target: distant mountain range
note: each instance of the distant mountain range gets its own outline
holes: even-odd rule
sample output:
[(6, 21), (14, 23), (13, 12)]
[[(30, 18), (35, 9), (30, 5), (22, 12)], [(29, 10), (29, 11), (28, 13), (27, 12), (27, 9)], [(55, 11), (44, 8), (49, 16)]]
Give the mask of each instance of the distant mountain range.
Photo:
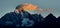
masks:
[[(51, 12), (49, 15), (44, 18), (44, 17), (40, 15), (42, 14), (37, 15), (39, 14), (33, 14), (29, 17), (31, 21), (32, 19), (34, 21), (34, 25), (33, 25), (30, 27), (21, 27), (24, 28), (49, 28), (56, 27), (60, 27), (60, 15), (57, 19)], [(15, 25), (9, 26), (11, 25), (5, 26), (7, 25), (1, 25), (1, 21), (0, 24), (1, 28), (3, 27), (4, 28), (4, 27), (8, 28), (6, 27), (10, 28), (8, 27), (13, 28), (13, 27), (16, 28), (16, 26)], [(0, 19), (3, 20), (7, 20), (5, 19)], [(17, 22), (18, 22), (18, 21), (17, 20)]]

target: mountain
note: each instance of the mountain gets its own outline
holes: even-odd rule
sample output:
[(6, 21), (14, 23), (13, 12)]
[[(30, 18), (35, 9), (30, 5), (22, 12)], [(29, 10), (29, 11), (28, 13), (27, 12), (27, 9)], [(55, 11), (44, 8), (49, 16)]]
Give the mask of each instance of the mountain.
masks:
[(43, 17), (42, 18), (41, 14), (32, 14), (31, 18), (32, 16), (33, 18), (31, 19), (33, 19), (35, 23), (33, 27), (35, 28), (40, 26), (40, 22), (42, 21)]
[(49, 15), (44, 18), (48, 18), (46, 17), (51, 18), (49, 17), (54, 18), (52, 17), (56, 18), (51, 12)]
[[(26, 23), (26, 21), (24, 21), (24, 23), (21, 22), (23, 20), (24, 17), (25, 20), (28, 20), (28, 19), (31, 20), (31, 21), (28, 21), (28, 22), (32, 22), (33, 20), (34, 24), (33, 27), (35, 27), (39, 25), (39, 23), (43, 17), (41, 15), (38, 15), (38, 14), (29, 14), (27, 13), (25, 16), (22, 16), (22, 19), (21, 19), (21, 15), (20, 14), (16, 14), (17, 13), (11, 12), (11, 13), (8, 13), (1, 18), (1, 20), (0, 20), (0, 25), (2, 25), (2, 28), (4, 26), (5, 27), (6, 26), (7, 27), (7, 26), (10, 26), (10, 27), (13, 26), (13, 25), (17, 27), (21, 26), (21, 24), (24, 24), (25, 23), (25, 25), (29, 23)], [(26, 17), (26, 16), (29, 16), (29, 17)], [(28, 18), (26, 19), (26, 18)], [(27, 15), (28, 14), (28, 15)], [(31, 19), (30, 19), (31, 18)]]
[[(22, 23), (23, 24), (23, 22), (22, 22), (25, 19), (25, 20), (28, 20), (29, 18), (30, 13), (26, 12), (23, 13), (23, 14), (20, 13), (20, 14), (14, 12), (11, 12), (4, 15), (3, 17), (2, 16), (0, 21), (0, 25), (2, 25), (2, 27), (5, 26), (7, 27), (7, 26), (13, 26), (14, 25), (15, 27), (20, 27)], [(27, 25), (28, 23), (26, 23), (27, 21), (24, 22), (25, 24), (24, 25)], [(31, 20), (30, 22), (32, 22)], [(22, 15), (24, 15), (22, 16)]]
[(60, 19), (60, 16), (57, 18)]
[(44, 21), (44, 19), (42, 15), (40, 13), (39, 16), (40, 21)]
[(53, 22), (56, 21), (56, 17), (51, 13), (49, 15), (45, 17), (45, 21)]
[(56, 22), (58, 23), (56, 24), (60, 24), (60, 16), (58, 17)]
[[(0, 26), (4, 28), (4, 27), (8, 27), (8, 28), (11, 27), (12, 28), (12, 27), (15, 27), (16, 28), (18, 26), (19, 26), (19, 28), (22, 26), (19, 26), (19, 25), (24, 24), (23, 28), (25, 28), (26, 27), (26, 28), (38, 28), (39, 27), (39, 28), (42, 28), (43, 27), (44, 28), (45, 27), (59, 26), (60, 25), (60, 16), (57, 18), (51, 13), (47, 16), (44, 19), (43, 16), (41, 14), (29, 14), (27, 13), (29, 17), (27, 17), (27, 19), (26, 18), (23, 19), (23, 17), (28, 16), (26, 15), (22, 17), (22, 19), (21, 19), (21, 15), (19, 14), (19, 15), (16, 15), (16, 13), (9, 13), (9, 14), (7, 14), (0, 19)], [(31, 23), (35, 25), (33, 25), (31, 27), (27, 27), (25, 25), (28, 25), (31, 24)], [(21, 21), (23, 21), (23, 23)], [(28, 22), (27, 24), (26, 22)], [(35, 22), (33, 23), (33, 22)], [(10, 24), (8, 25), (8, 24)], [(6, 24), (7, 24), (7, 25)], [(19, 25), (18, 25), (19, 24)], [(17, 25), (17, 26), (16, 25)]]
[(53, 23), (52, 24), (56, 22), (56, 18), (51, 12), (49, 15), (45, 17), (45, 22), (49, 23)]
[(33, 19), (39, 22), (43, 20), (43, 16), (41, 14), (37, 15), (39, 14), (32, 14)]

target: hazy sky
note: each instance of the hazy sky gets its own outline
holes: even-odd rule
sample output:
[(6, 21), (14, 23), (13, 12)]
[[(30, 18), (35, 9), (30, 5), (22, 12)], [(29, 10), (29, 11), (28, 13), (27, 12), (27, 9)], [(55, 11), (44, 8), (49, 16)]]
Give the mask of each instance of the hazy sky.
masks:
[[(56, 16), (60, 16), (60, 0), (0, 0), (0, 17), (1, 17), (7, 13), (12, 12), (10, 11), (14, 11), (14, 9), (17, 5), (25, 3), (30, 3), (36, 5), (41, 8), (43, 8), (43, 10), (46, 10), (46, 8), (53, 8), (54, 10), (50, 12), (52, 13)], [(48, 12), (44, 12), (46, 11), (42, 12), (38, 12), (39, 13), (43, 16), (46, 16), (50, 13)], [(38, 11), (30, 11), (30, 13), (35, 13)], [(54, 11), (55, 11), (55, 12), (54, 13)]]

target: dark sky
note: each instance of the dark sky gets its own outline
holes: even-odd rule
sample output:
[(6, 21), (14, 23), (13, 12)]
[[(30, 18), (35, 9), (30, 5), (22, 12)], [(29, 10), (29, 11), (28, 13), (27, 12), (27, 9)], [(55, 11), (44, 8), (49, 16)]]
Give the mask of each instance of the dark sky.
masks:
[[(41, 8), (43, 8), (44, 12), (33, 11), (29, 11), (30, 13), (34, 13), (38, 12), (39, 13), (43, 15), (41, 16), (46, 16), (50, 13), (53, 13), (56, 17), (59, 16), (60, 16), (60, 0), (0, 0), (0, 17), (1, 17), (7, 13), (8, 13), (15, 10), (16, 9), (14, 9), (17, 5), (25, 3), (30, 3), (36, 5)], [(53, 8), (54, 10), (49, 12), (45, 12), (46, 8)]]

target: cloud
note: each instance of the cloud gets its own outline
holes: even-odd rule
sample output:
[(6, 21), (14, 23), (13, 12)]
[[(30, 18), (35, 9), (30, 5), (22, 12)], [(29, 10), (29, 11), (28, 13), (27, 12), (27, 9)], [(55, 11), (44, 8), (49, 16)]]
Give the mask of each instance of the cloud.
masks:
[(33, 11), (37, 9), (37, 6), (36, 5), (25, 3), (27, 4), (23, 4), (23, 9), (26, 10), (32, 10)]
[(43, 12), (43, 9), (42, 8), (38, 8), (38, 11)]

